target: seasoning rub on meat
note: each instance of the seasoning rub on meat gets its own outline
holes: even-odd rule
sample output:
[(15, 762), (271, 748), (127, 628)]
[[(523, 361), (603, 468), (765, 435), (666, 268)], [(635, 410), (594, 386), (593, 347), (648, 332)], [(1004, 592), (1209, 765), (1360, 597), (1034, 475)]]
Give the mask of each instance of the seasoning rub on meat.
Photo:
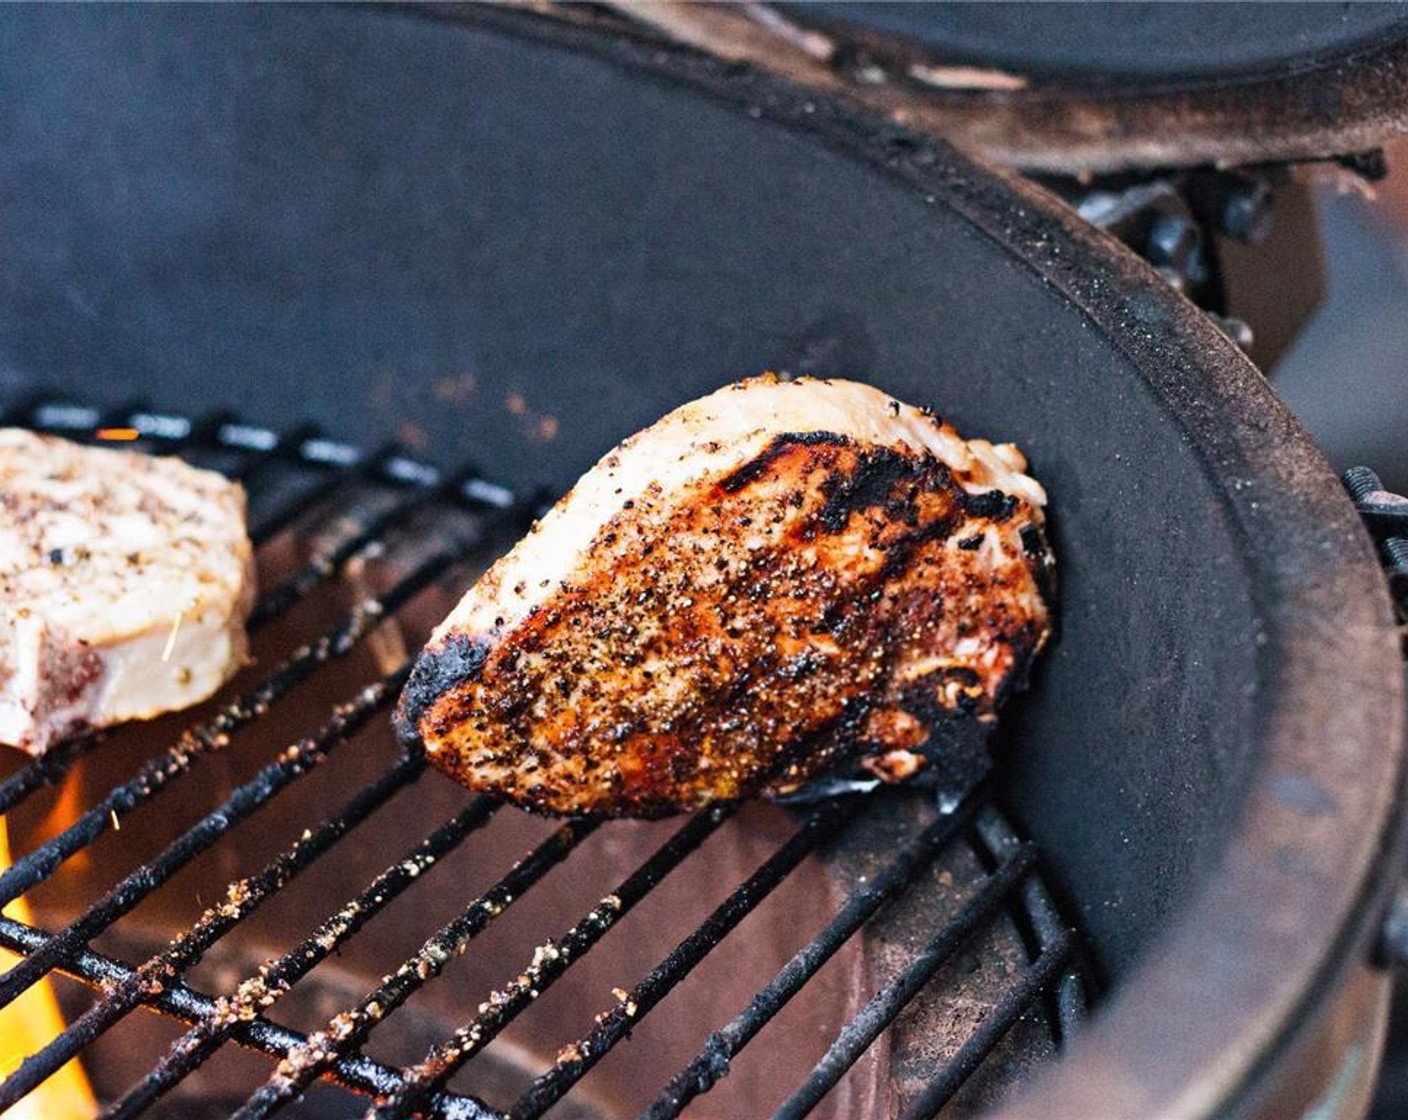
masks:
[(101, 727), (189, 706), (211, 695), (244, 662), (247, 646), (244, 625), (255, 589), (252, 549), (245, 528), (244, 490), (215, 473), (130, 451), (85, 447), (57, 438), (11, 428), (0, 431), (0, 741), (39, 753), (59, 738), (83, 727)]
[(782, 382), (769, 375), (734, 384), (676, 410), (613, 450), (469, 591), (434, 633), (415, 666), (395, 717), (403, 739), (422, 742), (434, 764), (465, 784), (550, 813), (654, 817), (724, 799), (787, 791), (855, 759), (885, 780), (901, 781), (925, 766), (921, 749), (937, 721), (963, 716), (989, 723), (1048, 637), (1052, 559), (1043, 532), (1044, 493), (1015, 447), (962, 439), (940, 419), (856, 382), (810, 379)]

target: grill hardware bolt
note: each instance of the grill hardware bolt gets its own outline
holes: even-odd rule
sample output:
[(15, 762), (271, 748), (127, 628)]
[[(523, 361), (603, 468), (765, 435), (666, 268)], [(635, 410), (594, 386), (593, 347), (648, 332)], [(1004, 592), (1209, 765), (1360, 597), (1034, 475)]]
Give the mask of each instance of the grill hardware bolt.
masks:
[(1384, 967), (1400, 970), (1408, 968), (1408, 882), (1399, 882), (1389, 903), (1380, 932), (1376, 953), (1376, 963)]
[(1202, 236), (1197, 226), (1189, 219), (1170, 214), (1160, 214), (1151, 222), (1144, 249), (1146, 258), (1157, 267), (1168, 267), (1181, 276), (1196, 280), (1203, 269), (1202, 252)]
[(1365, 500), (1372, 494), (1383, 491), (1383, 485), (1378, 475), (1372, 469), (1365, 466), (1354, 466), (1345, 471), (1342, 477), (1342, 482), (1352, 498), (1357, 503)]
[(1190, 180), (1188, 190), (1190, 200), (1201, 221), (1221, 234), (1246, 245), (1253, 246), (1263, 242), (1271, 231), (1274, 218), (1274, 201), (1272, 187), (1264, 177), (1242, 172), (1197, 173)]
[(1241, 183), (1226, 194), (1220, 213), (1219, 227), (1222, 232), (1245, 244), (1254, 245), (1263, 241), (1270, 231), (1274, 216), (1271, 192), (1264, 181), (1254, 180)]
[(1385, 490), (1379, 476), (1368, 467), (1356, 466), (1345, 471), (1340, 480), (1355, 502), (1357, 510), (1379, 547), (1381, 560), (1400, 622), (1408, 623), (1408, 498)]

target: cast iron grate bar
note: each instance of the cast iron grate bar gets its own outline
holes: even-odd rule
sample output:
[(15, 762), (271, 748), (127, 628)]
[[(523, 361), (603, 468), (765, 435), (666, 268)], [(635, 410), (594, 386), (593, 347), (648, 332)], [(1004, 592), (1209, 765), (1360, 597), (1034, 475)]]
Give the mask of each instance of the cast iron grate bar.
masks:
[[(1030, 926), (1029, 951), (1035, 959), (1065, 944), (1071, 933), (1040, 876), (1032, 875), (1027, 878), (1020, 889), (1020, 906), (1015, 909), (1015, 916)], [(1082, 970), (1073, 947), (1067, 955), (1068, 963), (1055, 982), (1052, 1014), (1049, 1018), (1058, 1045), (1072, 1036), (1085, 1016), (1088, 1000)], [(992, 863), (1011, 856), (1023, 843), (1003, 816), (989, 803), (981, 809), (976, 818), (975, 830)]]
[(729, 1024), (712, 1034), (696, 1058), (672, 1080), (644, 1115), (645, 1120), (665, 1120), (679, 1115), (692, 1099), (709, 1090), (728, 1070), (731, 1059), (761, 1031), (843, 945), (890, 899), (906, 888), (919, 871), (930, 863), (968, 824), (979, 802), (969, 795), (953, 814), (936, 819), (872, 880), (852, 893), (829, 924), (795, 955)]
[[(250, 523), (250, 535), (256, 545), (263, 544), (286, 525), (314, 509), (337, 488), (362, 478), (411, 491), (410, 496), (374, 518), (370, 523), (352, 516), (358, 530), (339, 544), (312, 558), (305, 566), (259, 597), (247, 625), (252, 636), (339, 573), (353, 557), (382, 542), (385, 534), (425, 506), (429, 497), (454, 498), (469, 508), (497, 513), (514, 512), (513, 494), (467, 468), (460, 471), (445, 490), (440, 469), (405, 456), (394, 444), (371, 458), (369, 467), (356, 447), (306, 433), (299, 439), (282, 438), (270, 429), (241, 423), (222, 412), (196, 423), (142, 411), (116, 422), (165, 441), (162, 451), (234, 450), (244, 456), (245, 480), (267, 467), (296, 465), (315, 469), (324, 477), (310, 490)], [(107, 732), (92, 732), (54, 747), (0, 783), (0, 813), (8, 812), (32, 793), (61, 780), (77, 760), (108, 737)], [(21, 421), (38, 430), (71, 437), (90, 434), (104, 421), (95, 410), (65, 402), (39, 404), (19, 414)]]
[(314, 1033), (302, 1047), (290, 1052), (264, 1085), (234, 1115), (237, 1120), (252, 1120), (273, 1115), (288, 1105), (334, 1061), (362, 1044), (376, 1026), (430, 980), (439, 975), (449, 960), (462, 954), (476, 936), (569, 855), (588, 836), (600, 826), (600, 821), (575, 819), (565, 823), (455, 918), (424, 943), (422, 948), (355, 1006), (331, 1020), (323, 1031)]
[[(343, 568), (346, 563), (381, 537), (366, 529), (336, 547), (312, 559), (302, 568), (259, 597), (246, 624), (251, 637), (290, 609)], [(108, 738), (107, 732), (88, 732), (72, 740), (57, 745), (0, 783), (0, 813), (7, 812), (35, 790), (61, 780), (77, 759)], [(422, 503), (418, 497), (402, 503), (377, 518), (374, 527), (383, 532), (414, 512)]]
[(1029, 846), (1019, 850), (988, 878), (948, 925), (944, 926), (897, 976), (876, 993), (862, 1011), (847, 1024), (815, 1069), (773, 1115), (773, 1120), (799, 1120), (809, 1114), (876, 1039), (967, 940), (1008, 901), (1009, 894), (1035, 866), (1035, 851)]
[[(90, 732), (54, 746), (20, 770), (0, 782), (0, 814), (6, 813), (31, 793), (62, 780), (76, 760), (109, 737), (103, 732)], [(181, 418), (138, 411), (115, 426), (131, 428), (164, 443), (160, 450), (173, 453), (214, 443), (231, 422), (229, 414), (221, 412), (193, 424)], [(39, 404), (9, 419), (38, 430), (72, 438), (90, 434), (101, 420), (95, 411), (72, 404)], [(259, 547), (285, 525), (310, 507), (305, 501), (295, 501), (250, 524), (251, 541)], [(264, 451), (243, 448), (245, 455), (272, 464), (280, 441), (274, 439)], [(252, 635), (261, 626), (261, 598), (248, 625)], [(323, 485), (328, 489), (342, 481), (342, 472), (325, 480)]]
[(498, 805), (480, 796), (377, 877), (358, 896), (319, 925), (317, 929), (284, 956), (267, 964), (259, 973), (239, 985), (218, 1014), (200, 1020), (190, 1031), (175, 1042), (149, 1075), (113, 1106), (108, 1115), (113, 1118), (134, 1116), (177, 1085), (215, 1053), (221, 1043), (236, 1032), (241, 1024), (276, 1003), (295, 983), (334, 952), (372, 918), (406, 890), (428, 868), (454, 850), (471, 833), (489, 823)]
[(107, 737), (103, 734), (90, 732), (54, 745), (40, 757), (31, 760), (0, 782), (0, 815), (4, 814), (38, 790), (60, 782), (79, 759)]
[[(0, 1008), (5, 1007), (75, 950), (111, 926), (188, 863), (295, 780), (313, 770), (395, 700), (407, 674), (405, 668), (364, 689), (351, 702), (334, 711), (333, 717), (323, 729), (288, 748), (159, 854), (126, 877), (71, 924), (0, 977)], [(0, 1087), (0, 1111), (12, 1103), (9, 1084)]]
[(1068, 931), (1063, 931), (1021, 975), (1017, 984), (1007, 991), (997, 1006), (992, 1009), (957, 1053), (944, 1064), (938, 1074), (901, 1114), (901, 1120), (929, 1120), (938, 1114), (1012, 1027), (1023, 1012), (1054, 981), (1074, 950), (1074, 936)]
[(676, 868), (736, 811), (736, 804), (721, 804), (697, 813), (631, 875), (561, 937), (545, 941), (535, 948), (531, 961), (517, 973), (515, 979), (490, 993), (478, 1015), (449, 1039), (432, 1049), (421, 1063), (408, 1069), (404, 1089), (375, 1108), (373, 1116), (384, 1120), (396, 1116), (408, 1116), (429, 1104), (435, 1091), (466, 1062), (488, 1045), (504, 1028), (546, 990)]
[[(360, 1054), (335, 1061), (330, 1071), (338, 1083), (354, 1091), (375, 1096), (393, 1094), (403, 1082), (399, 1071)], [(177, 980), (164, 985), (160, 992), (144, 992), (142, 1002), (187, 1023), (196, 1023), (221, 1014), (218, 1000)], [(278, 1060), (308, 1041), (306, 1035), (276, 1023), (258, 1018), (240, 1025), (233, 1036), (241, 1044)], [(62, 972), (100, 992), (127, 981), (136, 971), (123, 962), (91, 950), (84, 950), (65, 966)], [(0, 915), (0, 946), (21, 954), (43, 943), (48, 934), (28, 924)], [(469, 1097), (447, 1098), (441, 1113), (449, 1120), (498, 1120), (497, 1115)]]
[[(380, 621), (447, 572), (461, 558), (456, 552), (437, 552), (381, 596), (368, 598), (356, 606), (343, 621), (314, 642), (301, 648), (265, 681), (222, 709), (214, 718), (186, 732), (177, 744), (144, 764), (136, 776), (114, 789), (96, 806), (83, 814), (75, 823), (0, 873), (0, 905), (6, 904), (51, 875), (67, 859), (113, 827), (116, 822), (155, 797), (203, 757), (225, 748), (235, 732), (256, 720), (324, 663), (346, 656)], [(0, 980), (0, 994), (6, 990)]]
[(260, 598), (251, 613), (250, 626), (257, 629), (287, 612), (344, 568), (353, 559), (379, 546), (389, 532), (407, 521), (440, 494), (436, 478), (423, 489), (401, 500), (382, 512), (358, 522), (354, 531), (333, 546), (318, 554)]
[(330, 849), (335, 842), (424, 772), (424, 756), (406, 755), (377, 781), (362, 789), (342, 811), (299, 840), (256, 875), (231, 883), (226, 893), (227, 902), (205, 911), (194, 927), (141, 966), (133, 974), (85, 1012), (42, 1050), (26, 1059), (0, 1087), (0, 1111), (8, 1107), (73, 1058), (140, 1003), (145, 990), (160, 985), (194, 965), (212, 944)]
[[(179, 1086), (230, 1042), (266, 1054), (278, 1064), (237, 1115), (273, 1116), (323, 1078), (371, 1098), (369, 1117), (440, 1116), (463, 1120), (520, 1120), (540, 1116), (564, 1097), (808, 858), (844, 833), (877, 794), (843, 796), (809, 808), (791, 836), (581, 1037), (564, 1048), (505, 1112), (449, 1088), (451, 1079), (735, 815), (736, 805), (717, 805), (691, 817), (566, 932), (537, 941), (531, 960), (481, 1004), (478, 1012), (407, 1068), (390, 1067), (360, 1052), (371, 1033), (430, 982), (510, 905), (562, 863), (592, 859), (576, 854), (601, 821), (567, 820), (353, 1005), (309, 1035), (269, 1018), (279, 1001), (462, 842), (497, 817), (498, 803), (476, 797), (293, 946), (220, 996), (191, 988), (186, 974), (213, 946), (429, 770), (419, 752), (405, 753), (257, 871), (230, 881), (225, 898), (138, 967), (97, 952), (89, 945), (187, 865), (356, 735), (396, 697), (405, 666), (365, 683), (350, 703), (330, 711), (322, 728), (286, 749), (56, 933), (0, 916), (0, 942), (22, 958), (0, 981), (0, 1007), (50, 972), (72, 977), (99, 991), (93, 1005), (0, 1085), (2, 1111), (139, 1007), (155, 1008), (190, 1027), (104, 1115), (137, 1117)], [(389, 589), (363, 597), (321, 636), (292, 653), (262, 681), (193, 726), (61, 831), (0, 873), (0, 904), (19, 897), (231, 739), (259, 721), (320, 667), (342, 657), (430, 585), (476, 559), (541, 508), (468, 468), (450, 474), (391, 445), (369, 455), (308, 425), (279, 432), (221, 412), (191, 420), (131, 403), (106, 412), (68, 401), (40, 399), (18, 414), (20, 423), (71, 438), (181, 456), (242, 479), (249, 493), (251, 534), (261, 546), (288, 532), (317, 542), (310, 556), (262, 594), (251, 618), (251, 631), (282, 618), (333, 580), (390, 550), (408, 554)], [(997, 1046), (1023, 1012), (1046, 993), (1055, 1041), (1069, 1036), (1085, 1012), (1085, 987), (1069, 933), (1034, 869), (1036, 852), (1013, 833), (982, 787), (919, 829), (871, 881), (862, 879), (834, 916), (670, 1082), (644, 1115), (652, 1120), (675, 1116), (726, 1073), (729, 1064), (847, 941), (963, 837), (988, 869), (956, 914), (849, 1025), (778, 1115), (804, 1116), (969, 938), (1006, 909), (1023, 934), (1030, 962), (905, 1112), (916, 1119), (940, 1108)], [(56, 783), (113, 731), (75, 737), (0, 781), (0, 813)]]
[(583, 1038), (565, 1047), (553, 1067), (538, 1077), (507, 1114), (513, 1120), (525, 1120), (542, 1115), (616, 1045), (732, 930), (779, 886), (804, 859), (855, 815), (865, 797), (855, 795), (839, 797), (812, 811), (792, 837), (725, 900), (646, 977), (599, 1019), (597, 1027)]

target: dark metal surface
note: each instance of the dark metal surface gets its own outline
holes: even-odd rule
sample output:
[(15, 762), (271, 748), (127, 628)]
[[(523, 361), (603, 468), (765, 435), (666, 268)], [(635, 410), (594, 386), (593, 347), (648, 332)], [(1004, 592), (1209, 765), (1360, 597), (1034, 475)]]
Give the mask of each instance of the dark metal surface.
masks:
[[(509, 484), (564, 486), (623, 435), (726, 379), (770, 366), (864, 378), (951, 417), (963, 430), (1017, 440), (1055, 496), (1057, 540), (1066, 595), (1062, 641), (1042, 668), (1030, 748), (1012, 752), (1008, 771), (1048, 822), (1112, 972), (1128, 963), (1218, 845), (1238, 809), (1258, 649), (1247, 573), (1213, 483), (1134, 364), (1008, 247), (980, 233), (969, 212), (987, 210), (998, 238), (1011, 220), (1011, 192), (928, 143), (879, 134), (825, 106), (824, 132), (861, 158), (803, 141), (775, 116), (814, 125), (801, 99), (738, 74), (725, 105), (592, 57), (373, 11), (229, 10), (217, 43), (191, 11), (152, 16), (96, 10), (75, 22), (37, 8), (9, 15), (16, 58), (0, 74), (30, 112), (5, 124), (14, 146), (43, 142), (8, 168), (4, 235), (16, 278), (4, 309), (3, 368), (117, 397), (134, 384), (180, 407), (206, 408), (219, 387), (248, 398), (255, 420), (314, 415), (373, 445), (390, 415), (436, 447), (459, 447), (494, 463)], [(1109, 805), (1132, 835), (1112, 851), (1086, 810), (1086, 766), (1122, 777)], [(1162, 333), (1170, 297), (1116, 298), (1110, 318)], [(1091, 713), (1084, 701), (1094, 649), (1129, 710)], [(1153, 549), (1130, 526), (1165, 508), (1183, 508), (1180, 532)], [(1186, 741), (1188, 780), (1155, 797), (1169, 766), (1150, 743)], [(1173, 568), (1207, 590), (1196, 605), (1161, 584)], [(177, 135), (141, 107), (165, 103), (191, 126)], [(1039, 209), (1029, 239), (1065, 237)], [(53, 59), (71, 58), (84, 80), (60, 81)], [(1105, 611), (1138, 587), (1127, 617)], [(1193, 636), (1211, 626), (1224, 638), (1208, 649)], [(701, 61), (699, 78), (719, 83), (720, 72)], [(549, 441), (534, 418), (555, 421)]]
[[(1235, 348), (1151, 271), (1028, 186), (973, 164), (943, 145), (738, 68), (502, 12), (474, 12), (454, 27), (370, 10), (93, 10), (68, 19), (48, 9), (6, 10), (0, 73), (4, 264), (0, 353), (15, 385), (36, 378), (84, 388), (111, 404), (135, 386), (190, 408), (243, 397), (260, 419), (312, 414), (370, 443), (394, 416), (414, 438), (491, 458), (510, 482), (564, 484), (619, 438), (688, 397), (765, 366), (864, 378), (953, 418), (962, 430), (1019, 441), (1050, 488), (1064, 594), (1061, 639), (1009, 720), (999, 752), (1005, 796), (1048, 857), (1115, 987), (1100, 1017), (1025, 1106), (1043, 1115), (1207, 1115), (1277, 1064), (1294, 1029), (1362, 951), (1397, 849), (1387, 841), (1402, 802), (1402, 691), (1389, 612), (1370, 544), (1322, 459)], [(1398, 62), (1387, 56), (1350, 76), (1339, 105), (1396, 91)], [(1292, 97), (1277, 109), (1292, 125), (1310, 112)]]

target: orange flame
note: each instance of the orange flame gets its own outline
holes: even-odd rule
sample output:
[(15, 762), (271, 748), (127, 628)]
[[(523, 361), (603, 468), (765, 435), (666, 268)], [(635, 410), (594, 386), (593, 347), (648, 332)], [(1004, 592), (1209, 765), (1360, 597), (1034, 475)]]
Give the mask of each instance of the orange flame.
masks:
[[(72, 825), (83, 812), (83, 784), (80, 778), (87, 760), (80, 759), (66, 778), (53, 805), (34, 829), (33, 835), (37, 843), (45, 843)], [(91, 862), (91, 853), (86, 847), (73, 854), (64, 864), (61, 874), (72, 876), (86, 872)], [(9, 855), (4, 843), (4, 837), (0, 834), (0, 853), (5, 859), (0, 869), (9, 864)]]
[[(46, 980), (31, 987), (0, 1012), (0, 1077), (7, 1076), (17, 1068), (24, 1057), (39, 1050), (61, 1032), (65, 1025), (51, 984)], [(90, 1085), (79, 1061), (75, 1058), (59, 1069), (36, 1089), (3, 1113), (3, 1120), (91, 1120), (98, 1110)], [(19, 922), (31, 923), (29, 907), (22, 897), (4, 907), (4, 915)], [(0, 867), (8, 867), (11, 862), (6, 819), (0, 815)], [(0, 969), (11, 969), (20, 959), (14, 954), (0, 948)]]

